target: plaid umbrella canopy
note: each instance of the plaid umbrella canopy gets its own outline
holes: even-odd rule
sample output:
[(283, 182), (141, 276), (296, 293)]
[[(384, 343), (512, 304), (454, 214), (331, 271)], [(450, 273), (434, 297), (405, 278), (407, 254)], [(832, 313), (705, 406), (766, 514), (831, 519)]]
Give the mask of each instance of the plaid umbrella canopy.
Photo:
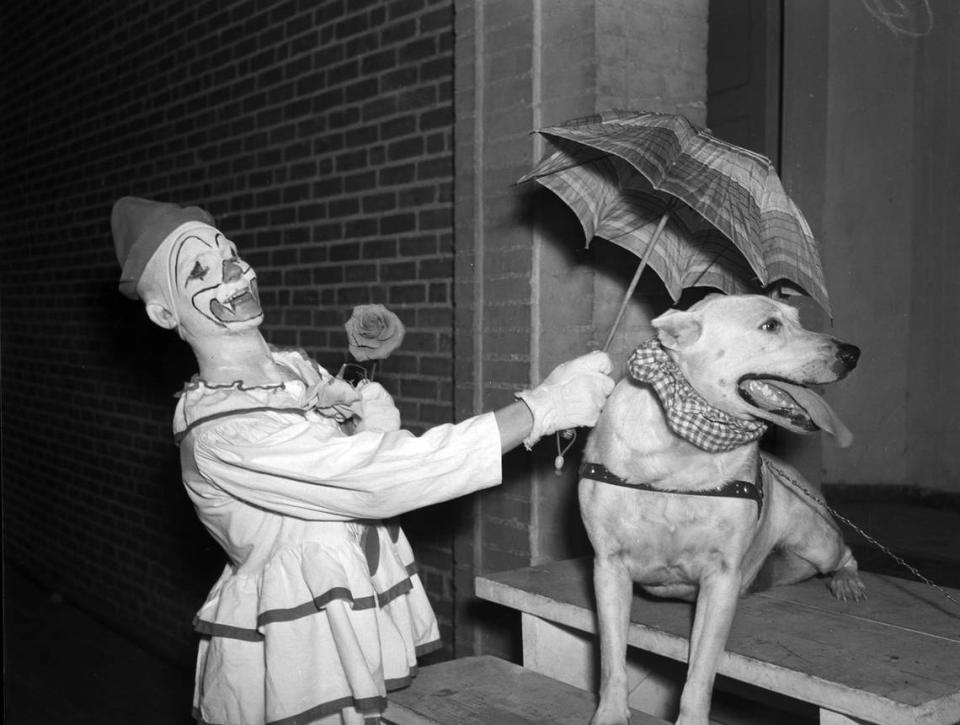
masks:
[(716, 138), (679, 115), (632, 112), (610, 112), (539, 130), (556, 148), (518, 183), (533, 179), (559, 196), (577, 214), (589, 243), (597, 235), (636, 253), (641, 260), (604, 347), (608, 347), (646, 264), (656, 271), (675, 301), (687, 286), (711, 286), (729, 293), (757, 292), (776, 282), (789, 292), (794, 286), (811, 297), (830, 315), (830, 307), (817, 244), (804, 217), (786, 193), (772, 164), (766, 157)]

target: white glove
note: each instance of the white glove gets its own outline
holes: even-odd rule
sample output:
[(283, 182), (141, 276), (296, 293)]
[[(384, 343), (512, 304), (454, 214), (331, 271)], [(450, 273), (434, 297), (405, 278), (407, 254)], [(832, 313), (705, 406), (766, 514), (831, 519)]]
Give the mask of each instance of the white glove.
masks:
[(305, 398), (310, 404), (312, 408), (325, 417), (331, 418), (341, 423), (350, 418), (356, 412), (362, 396), (348, 383), (344, 380), (327, 375), (306, 392)]
[(400, 414), (389, 394), (379, 383), (366, 381), (362, 381), (357, 387), (360, 397), (358, 416), (359, 420), (356, 426), (356, 431), (392, 432), (400, 429)]
[(609, 357), (605, 352), (596, 351), (559, 365), (540, 385), (533, 389), (517, 393), (516, 397), (527, 405), (533, 416), (533, 425), (529, 435), (523, 442), (529, 450), (541, 437), (557, 431), (575, 427), (595, 425), (605, 400), (614, 387), (614, 380), (608, 376), (613, 368)]

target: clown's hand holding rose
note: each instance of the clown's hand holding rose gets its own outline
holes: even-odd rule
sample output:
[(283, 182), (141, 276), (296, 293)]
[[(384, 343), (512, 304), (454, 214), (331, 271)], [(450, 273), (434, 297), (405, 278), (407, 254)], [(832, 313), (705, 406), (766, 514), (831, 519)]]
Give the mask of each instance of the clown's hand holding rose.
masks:
[[(347, 336), (349, 354), (359, 362), (384, 360), (402, 343), (406, 328), (395, 314), (380, 304), (356, 306), (351, 316), (344, 325)], [(361, 398), (355, 430), (385, 432), (400, 430), (400, 415), (389, 393), (378, 383), (373, 382), (365, 375), (355, 384)], [(347, 366), (341, 369), (341, 375)]]

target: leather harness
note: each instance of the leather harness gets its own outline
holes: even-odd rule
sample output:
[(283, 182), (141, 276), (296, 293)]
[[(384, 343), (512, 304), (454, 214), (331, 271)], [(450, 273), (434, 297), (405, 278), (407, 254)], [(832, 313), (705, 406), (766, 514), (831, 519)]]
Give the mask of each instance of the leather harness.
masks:
[(725, 482), (714, 488), (699, 490), (689, 490), (667, 489), (655, 487), (649, 484), (629, 482), (613, 473), (602, 464), (583, 462), (579, 470), (580, 475), (596, 481), (633, 489), (662, 493), (751, 499), (757, 503), (757, 516), (760, 517), (763, 505), (763, 487), (760, 478), (759, 461), (755, 481), (733, 480)]

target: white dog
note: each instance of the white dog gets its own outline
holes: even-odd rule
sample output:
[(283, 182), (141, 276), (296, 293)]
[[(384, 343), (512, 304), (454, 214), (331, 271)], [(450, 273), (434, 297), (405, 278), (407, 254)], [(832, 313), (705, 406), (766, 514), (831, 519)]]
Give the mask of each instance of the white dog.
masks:
[(828, 431), (844, 446), (852, 437), (825, 402), (805, 386), (838, 381), (856, 366), (860, 349), (801, 327), (795, 308), (766, 297), (712, 295), (686, 311), (672, 310), (652, 321), (658, 337), (639, 347), (630, 360), (630, 375), (618, 383), (586, 445), (579, 492), (582, 516), (596, 554), (594, 575), (601, 643), (601, 694), (593, 725), (629, 722), (625, 655), (633, 581), (655, 596), (696, 600), (687, 679), (683, 689), (677, 723), (699, 725), (707, 724), (717, 663), (726, 642), (739, 596), (749, 589), (799, 581), (816, 574), (832, 574), (831, 591), (842, 600), (864, 597), (856, 562), (818, 495), (796, 470), (760, 452), (757, 441), (769, 421), (796, 432)]

